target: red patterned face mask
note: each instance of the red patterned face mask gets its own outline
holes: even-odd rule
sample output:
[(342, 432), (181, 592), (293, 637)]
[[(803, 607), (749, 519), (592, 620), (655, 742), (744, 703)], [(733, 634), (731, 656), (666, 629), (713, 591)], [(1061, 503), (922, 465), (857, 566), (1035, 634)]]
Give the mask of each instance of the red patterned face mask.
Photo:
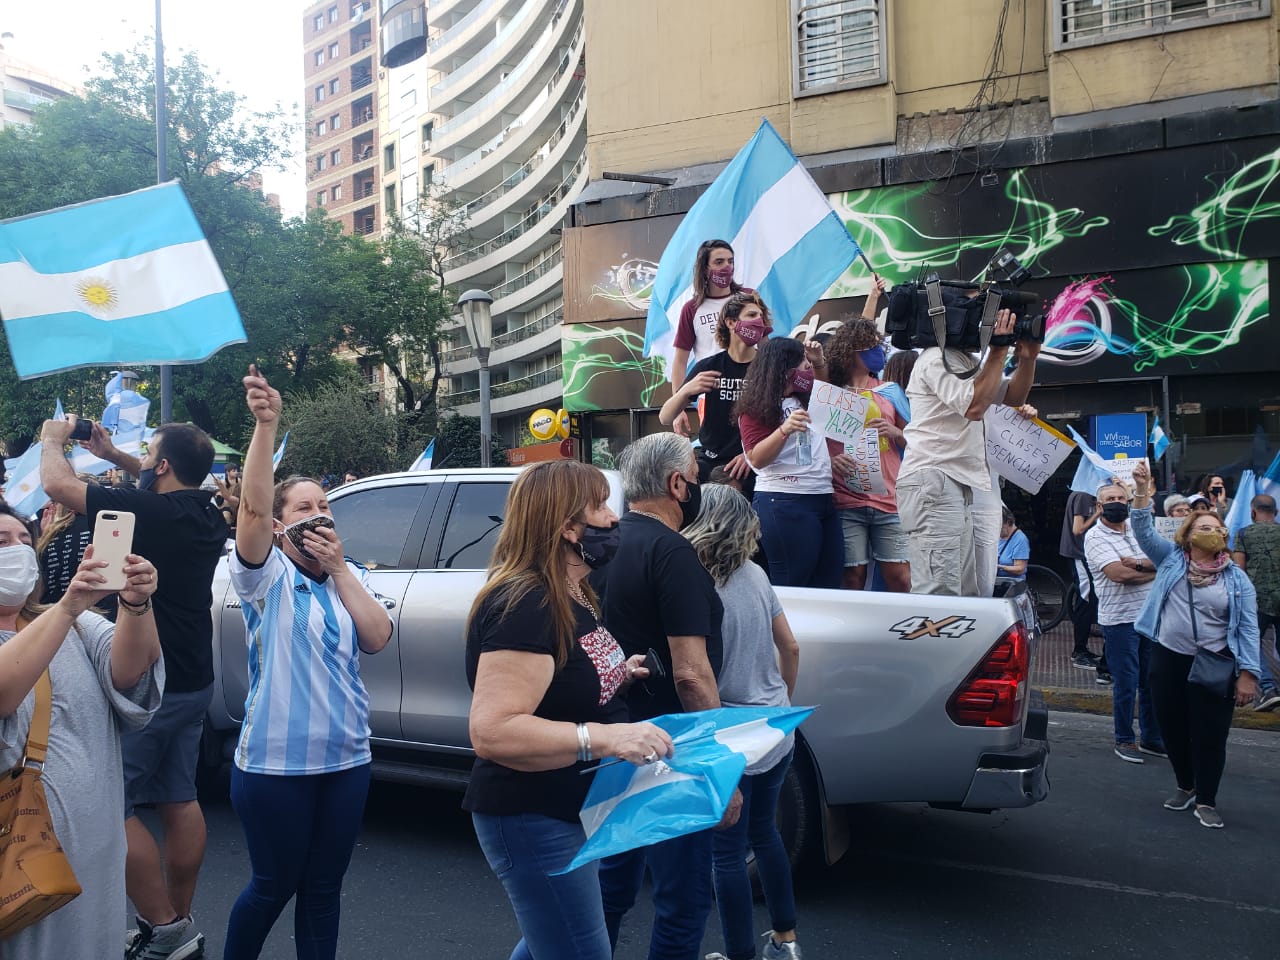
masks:
[(718, 287), (725, 288), (729, 288), (733, 282), (734, 278), (734, 269), (730, 267), (720, 270), (709, 270), (708, 275), (709, 279), (712, 284)]

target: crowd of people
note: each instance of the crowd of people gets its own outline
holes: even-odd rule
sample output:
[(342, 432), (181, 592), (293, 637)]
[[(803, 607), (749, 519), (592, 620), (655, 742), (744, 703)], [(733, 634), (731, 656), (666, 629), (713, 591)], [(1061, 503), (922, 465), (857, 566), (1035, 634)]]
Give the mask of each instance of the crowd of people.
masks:
[[(787, 706), (803, 659), (774, 587), (868, 588), (876, 574), (888, 591), (991, 597), (999, 579), (1024, 580), (1032, 552), (988, 462), (983, 416), (997, 402), (1027, 416), (1039, 345), (1027, 339), (979, 355), (946, 347), (888, 353), (876, 314), (885, 286), (877, 277), (862, 313), (813, 341), (773, 336), (769, 304), (734, 282), (731, 245), (711, 239), (696, 254), (692, 298), (680, 316), (672, 395), (659, 414), (672, 429), (632, 442), (618, 459), (626, 511), (615, 515), (604, 474), (576, 460), (534, 463), (513, 482), (485, 584), (475, 599), (459, 649), (473, 693), (469, 729), (476, 760), (464, 801), (486, 859), (508, 895), (521, 932), (512, 960), (609, 959), (648, 874), (653, 904), (649, 957), (695, 959), (715, 903), (728, 960), (777, 959), (801, 957), (790, 865), (776, 827), (777, 804), (796, 749), (791, 736), (747, 768), (718, 825), (564, 872), (586, 839), (578, 814), (600, 760), (652, 765), (678, 749), (653, 718), (726, 706)], [(394, 629), (363, 568), (344, 556), (322, 478), (273, 479), (281, 396), (253, 366), (243, 381), (254, 430), (243, 464), (203, 490), (214, 457), (211, 439), (192, 424), (162, 425), (140, 458), (121, 452), (98, 424), (85, 445), (138, 482), (108, 486), (75, 474), (63, 454), (76, 418), (44, 423), (41, 480), (52, 501), (37, 529), (0, 501), (0, 764), (21, 761), (42, 676), (50, 676), (55, 716), (44, 775), (54, 824), (86, 893), (0, 945), (0, 960), (115, 956), (146, 960), (199, 956), (205, 938), (191, 911), (206, 839), (194, 781), (202, 725), (212, 694), (210, 580), (230, 538), (229, 574), (246, 620), (250, 681), (230, 787), (249, 853), (250, 874), (227, 919), (224, 959), (255, 959), (284, 907), (294, 900), (294, 939), (300, 959), (336, 956), (342, 889), (370, 782), (369, 698), (360, 676), (360, 658), (384, 650)], [(1280, 530), (1272, 497), (1252, 499), (1252, 523), (1228, 544), (1226, 483), (1216, 475), (1162, 504), (1177, 530), (1156, 533), (1151, 472), (1139, 465), (1130, 485), (1116, 481), (1067, 501), (1060, 549), (1076, 571), (1073, 662), (1112, 683), (1115, 756), (1132, 763), (1167, 757), (1176, 781), (1165, 808), (1191, 811), (1202, 826), (1223, 827), (1217, 804), (1233, 707), (1280, 703), (1258, 636), (1280, 620)], [(809, 402), (819, 379), (865, 398), (863, 447), (827, 439), (810, 418)], [(121, 590), (109, 591), (90, 539), (91, 519), (103, 511), (132, 512), (137, 522)], [(754, 857), (772, 928), (757, 938), (747, 860)], [(142, 806), (157, 810), (162, 845), (136, 814)], [(128, 896), (138, 912), (135, 930), (118, 930)], [(1009, 334), (1017, 317), (1001, 309), (992, 333)], [(1103, 632), (1103, 657), (1087, 648), (1095, 621)], [(697, 401), (698, 444), (687, 438)]]

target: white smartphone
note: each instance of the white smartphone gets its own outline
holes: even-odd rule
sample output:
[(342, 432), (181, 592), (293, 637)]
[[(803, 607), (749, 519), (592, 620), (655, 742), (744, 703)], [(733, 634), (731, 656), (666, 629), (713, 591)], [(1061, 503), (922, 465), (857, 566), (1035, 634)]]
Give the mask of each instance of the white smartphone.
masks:
[(106, 561), (108, 566), (99, 570), (107, 581), (101, 588), (118, 592), (126, 586), (126, 580), (124, 570), (125, 558), (131, 552), (135, 525), (135, 516), (131, 511), (99, 511), (96, 519), (92, 542), (94, 549), (94, 559)]

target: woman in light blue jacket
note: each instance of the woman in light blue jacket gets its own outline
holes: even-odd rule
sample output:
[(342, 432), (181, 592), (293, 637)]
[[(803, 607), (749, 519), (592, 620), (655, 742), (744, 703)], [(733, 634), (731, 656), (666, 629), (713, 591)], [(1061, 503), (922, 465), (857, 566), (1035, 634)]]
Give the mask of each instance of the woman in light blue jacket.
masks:
[[(1163, 804), (1169, 810), (1185, 810), (1194, 806), (1196, 819), (1205, 827), (1220, 828), (1225, 824), (1216, 809), (1216, 793), (1224, 768), (1233, 707), (1250, 703), (1256, 695), (1260, 653), (1255, 590), (1247, 575), (1233, 564), (1227, 551), (1227, 531), (1215, 513), (1195, 513), (1184, 522), (1171, 543), (1155, 532), (1150, 502), (1151, 486), (1149, 469), (1143, 463), (1133, 470), (1136, 492), (1131, 515), (1134, 535), (1145, 553), (1157, 566), (1155, 582), (1134, 626), (1138, 633), (1155, 640), (1150, 667), (1149, 683), (1156, 716), (1177, 781), (1176, 792)], [(1234, 696), (1217, 696), (1188, 680), (1197, 650), (1221, 653), (1228, 650), (1237, 663)]]

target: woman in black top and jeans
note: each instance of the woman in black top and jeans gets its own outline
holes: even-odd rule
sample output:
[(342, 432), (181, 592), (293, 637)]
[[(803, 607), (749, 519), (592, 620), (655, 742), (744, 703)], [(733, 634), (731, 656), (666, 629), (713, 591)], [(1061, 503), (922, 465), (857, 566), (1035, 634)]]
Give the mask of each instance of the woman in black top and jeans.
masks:
[(599, 620), (599, 605), (586, 576), (613, 557), (619, 538), (617, 518), (607, 502), (609, 487), (600, 470), (572, 460), (538, 463), (520, 474), (509, 493), (504, 524), (491, 561), (489, 579), (478, 595), (468, 620), (466, 666), (473, 693), (469, 732), (477, 757), (465, 799), (487, 860), (508, 893), (523, 935), (511, 960), (609, 960), (611, 955), (595, 862), (561, 876), (550, 875), (570, 862), (586, 839), (577, 815), (593, 778), (579, 774), (589, 762), (614, 756), (638, 765), (672, 755), (672, 742), (665, 732), (650, 723), (626, 724), (627, 708), (620, 694), (633, 680), (648, 677), (640, 656), (628, 658)]

